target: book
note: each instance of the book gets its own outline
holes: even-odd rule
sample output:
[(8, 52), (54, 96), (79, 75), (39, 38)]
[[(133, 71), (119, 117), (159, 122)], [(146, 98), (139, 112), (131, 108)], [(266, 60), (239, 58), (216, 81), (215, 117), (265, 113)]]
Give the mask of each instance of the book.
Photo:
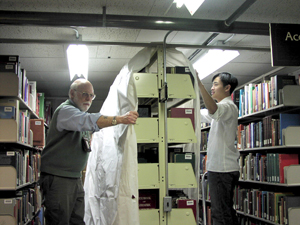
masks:
[(299, 161), (298, 154), (278, 154), (279, 160), (279, 171), (280, 183), (285, 183), (284, 176), (284, 167), (287, 166), (295, 164), (299, 164)]
[(12, 149), (10, 150), (4, 151), (0, 151), (0, 165), (3, 166), (11, 166), (15, 168), (16, 172), (16, 186), (23, 184), (22, 182), (23, 178), (23, 155), (21, 150)]
[(195, 171), (195, 154), (193, 153), (189, 153), (185, 152), (183, 153), (178, 153), (174, 154), (174, 163), (191, 163), (192, 165), (193, 170)]
[(33, 145), (35, 146), (39, 146), (44, 147), (45, 143), (45, 134), (44, 119), (30, 119), (30, 128), (33, 132)]
[(275, 75), (274, 78), (274, 85), (273, 100), (274, 106), (281, 104), (279, 101), (280, 97), (279, 96), (279, 92), (284, 86), (289, 85), (296, 85), (296, 81), (294, 76), (282, 75)]
[(244, 95), (244, 90), (242, 87), (239, 91), (239, 96), (240, 94), (239, 99), (239, 107), (238, 105), (239, 111), (239, 117), (243, 116), (244, 114), (245, 116), (244, 109), (244, 103), (245, 105), (244, 100), (245, 96)]
[(45, 119), (45, 94), (41, 92), (38, 93), (39, 105), (39, 114), (38, 112), (39, 118)]
[(193, 212), (195, 219), (196, 221), (197, 216), (197, 212), (196, 207), (197, 203), (196, 200), (192, 199), (177, 199), (177, 207), (180, 208), (191, 208)]
[(290, 208), (295, 207), (300, 207), (300, 196), (285, 196), (283, 197), (284, 205), (283, 209), (284, 217), (283, 215), (284, 219), (284, 223), (286, 224), (289, 224), (288, 217), (288, 212)]
[(171, 108), (170, 113), (170, 117), (173, 118), (190, 118), (194, 129), (195, 129), (194, 116), (194, 109), (192, 108)]
[(29, 106), (32, 110), (34, 113), (36, 110), (36, 100), (37, 96), (36, 85), (36, 81), (30, 81), (28, 82), (29, 88)]
[(14, 106), (1, 106), (0, 104), (0, 119), (16, 119), (16, 110)]
[(300, 126), (300, 114), (289, 114), (281, 113), (280, 115), (279, 113), (280, 133), (280, 139), (279, 144), (282, 145), (282, 130), (288, 127), (289, 126)]
[(1, 72), (8, 73), (13, 73), (17, 75), (18, 75), (19, 67), (18, 63), (16, 62), (0, 62), (0, 72), (3, 73)]
[(239, 90), (235, 90), (231, 95), (232, 101), (236, 104), (237, 108), (239, 108), (240, 96), (240, 91)]
[(20, 57), (17, 55), (0, 55), (0, 62), (18, 62), (19, 64), (20, 60)]

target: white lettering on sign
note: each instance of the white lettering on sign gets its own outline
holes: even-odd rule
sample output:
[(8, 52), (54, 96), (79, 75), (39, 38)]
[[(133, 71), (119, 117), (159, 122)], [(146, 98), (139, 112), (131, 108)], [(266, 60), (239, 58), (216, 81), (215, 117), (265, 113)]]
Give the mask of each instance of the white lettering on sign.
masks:
[(288, 31), (285, 39), (285, 41), (291, 40), (289, 41), (300, 41), (300, 39), (299, 34), (295, 34), (293, 35), (289, 32)]

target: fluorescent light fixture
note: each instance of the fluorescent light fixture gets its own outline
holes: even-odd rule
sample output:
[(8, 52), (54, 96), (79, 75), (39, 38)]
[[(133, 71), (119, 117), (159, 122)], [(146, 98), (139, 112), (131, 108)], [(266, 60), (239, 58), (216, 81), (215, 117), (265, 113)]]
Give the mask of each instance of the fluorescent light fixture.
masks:
[(185, 4), (187, 8), (191, 15), (193, 15), (195, 13), (205, 0), (174, 0), (174, 3), (176, 3), (177, 8), (181, 8), (183, 4)]
[(86, 79), (88, 79), (88, 62), (89, 54), (88, 49), (86, 45), (78, 45), (70, 44), (67, 50), (67, 55), (69, 68), (70, 78), (71, 82), (75, 75), (77, 75), (79, 77), (83, 76)]
[(196, 61), (192, 64), (196, 71), (197, 70), (200, 80), (204, 79), (206, 77), (220, 68), (225, 65), (238, 56), (239, 56), (239, 52), (235, 50), (227, 50), (211, 49), (203, 55)]

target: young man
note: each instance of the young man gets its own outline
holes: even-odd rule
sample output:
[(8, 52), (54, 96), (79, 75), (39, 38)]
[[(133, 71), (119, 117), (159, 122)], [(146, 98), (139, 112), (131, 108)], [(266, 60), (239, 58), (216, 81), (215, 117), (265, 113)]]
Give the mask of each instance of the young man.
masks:
[(84, 192), (81, 180), (81, 172), (84, 168), (88, 159), (89, 145), (89, 132), (93, 132), (98, 131), (103, 128), (120, 124), (134, 124), (138, 116), (137, 111), (131, 111), (121, 116), (104, 116), (99, 113), (88, 113), (86, 112), (90, 107), (95, 97), (93, 87), (91, 83), (84, 79), (78, 79), (71, 84), (69, 92), (69, 98), (56, 109), (53, 115), (49, 128), (46, 146), (42, 152), (41, 163), (41, 174), (40, 183), (44, 199), (46, 225), (67, 225), (71, 224), (84, 225)]
[(238, 163), (239, 153), (234, 144), (235, 140), (238, 123), (238, 110), (231, 98), (232, 93), (238, 84), (237, 79), (227, 72), (223, 72), (214, 76), (212, 80), (211, 95), (206, 91), (204, 86), (198, 77), (198, 83), (200, 90), (206, 109), (200, 109), (202, 123), (203, 121), (211, 124), (209, 135), (207, 153), (207, 161), (206, 166), (208, 173), (208, 182), (210, 191), (212, 215), (213, 225), (237, 225), (238, 222), (235, 210), (233, 208), (233, 196), (234, 188), (238, 181), (239, 177), (239, 165)]

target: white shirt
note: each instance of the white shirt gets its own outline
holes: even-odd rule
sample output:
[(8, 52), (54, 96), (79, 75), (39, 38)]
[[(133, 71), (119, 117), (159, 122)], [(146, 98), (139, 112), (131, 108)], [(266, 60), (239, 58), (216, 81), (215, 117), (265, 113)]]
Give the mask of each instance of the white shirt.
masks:
[(202, 123), (203, 122), (210, 123), (211, 126), (208, 139), (207, 156), (207, 160), (206, 167), (208, 171), (217, 172), (230, 172), (239, 171), (239, 162), (238, 164), (239, 153), (234, 144), (235, 141), (238, 123), (238, 110), (236, 106), (229, 96), (217, 103), (218, 109), (214, 114), (210, 114), (207, 109), (200, 109)]

